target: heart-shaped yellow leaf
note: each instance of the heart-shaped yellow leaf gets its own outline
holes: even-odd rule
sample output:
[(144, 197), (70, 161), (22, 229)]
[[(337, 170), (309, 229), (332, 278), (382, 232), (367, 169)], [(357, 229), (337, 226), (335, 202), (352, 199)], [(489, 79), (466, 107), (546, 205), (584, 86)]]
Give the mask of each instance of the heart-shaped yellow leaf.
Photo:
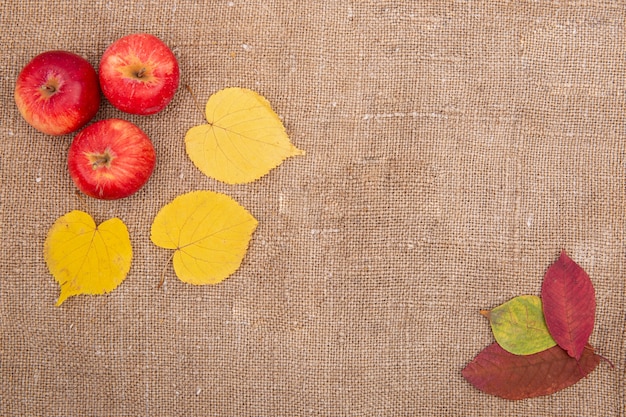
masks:
[(212, 95), (207, 102), (205, 112), (207, 123), (191, 128), (187, 133), (185, 139), (187, 153), (192, 161), (205, 175), (229, 184), (238, 184), (251, 182), (258, 179), (280, 164), (288, 157), (305, 154), (291, 143), (280, 119), (266, 99), (252, 90), (240, 88), (226, 88)]
[(154, 219), (151, 230), (151, 239), (154, 244), (163, 248), (175, 250), (173, 257), (173, 266), (176, 274), (181, 281), (196, 285), (216, 284), (224, 280), (239, 268), (247, 250), (251, 236), (257, 226), (257, 221), (248, 211), (227, 195), (209, 191), (195, 191), (176, 197), (173, 201), (162, 208)]
[(107, 293), (116, 288), (126, 277), (130, 269), (132, 254), (132, 249), (128, 231), (124, 223), (119, 218), (113, 218), (106, 221), (97, 226), (90, 215), (81, 211), (72, 211), (57, 219), (50, 229), (44, 244), (44, 258), (51, 273), (62, 289), (56, 305), (60, 305), (69, 297), (80, 294), (89, 294), (93, 295)]

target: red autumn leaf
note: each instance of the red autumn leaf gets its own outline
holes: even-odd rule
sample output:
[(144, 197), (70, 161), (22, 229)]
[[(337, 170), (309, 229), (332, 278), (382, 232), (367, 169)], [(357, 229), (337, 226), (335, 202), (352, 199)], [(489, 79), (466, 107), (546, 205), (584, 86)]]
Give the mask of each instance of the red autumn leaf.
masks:
[(593, 371), (602, 358), (595, 354), (591, 346), (587, 345), (579, 361), (571, 357), (558, 345), (538, 353), (529, 355), (517, 355), (507, 352), (495, 342), (478, 354), (475, 359), (463, 369), (462, 374), (473, 386), (486, 393), (511, 400), (516, 400), (548, 395), (573, 385)]
[(541, 295), (545, 319), (548, 329), (554, 340), (574, 358), (580, 359), (594, 327), (595, 311), (596, 305), (594, 287), (587, 273), (578, 265), (563, 251), (557, 261), (548, 268), (545, 275), (541, 291)]

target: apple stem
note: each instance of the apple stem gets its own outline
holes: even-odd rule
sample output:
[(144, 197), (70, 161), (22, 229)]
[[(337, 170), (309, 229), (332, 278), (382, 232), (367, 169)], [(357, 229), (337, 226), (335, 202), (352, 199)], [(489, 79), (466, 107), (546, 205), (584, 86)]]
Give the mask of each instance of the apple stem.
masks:
[(143, 67), (135, 74), (137, 78), (143, 78), (146, 72), (146, 69), (147, 68)]
[(49, 85), (44, 85), (43, 88), (45, 90), (49, 93), (51, 94), (56, 92), (56, 87)]
[(98, 167), (106, 166), (108, 165), (111, 159), (109, 155), (107, 154), (103, 154), (95, 157), (92, 162), (92, 167), (94, 170), (100, 168)]

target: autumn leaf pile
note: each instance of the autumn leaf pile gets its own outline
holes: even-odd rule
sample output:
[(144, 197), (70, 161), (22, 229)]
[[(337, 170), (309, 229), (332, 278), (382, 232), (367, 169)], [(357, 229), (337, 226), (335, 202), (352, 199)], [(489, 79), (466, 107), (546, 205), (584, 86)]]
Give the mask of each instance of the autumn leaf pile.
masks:
[(488, 319), (496, 341), (481, 352), (463, 369), (462, 374), (470, 383), (483, 392), (507, 399), (516, 400), (548, 395), (573, 385), (593, 371), (602, 359), (588, 342), (594, 326), (596, 304), (594, 287), (587, 273), (563, 251), (558, 260), (546, 270), (541, 290), (541, 297), (530, 295), (519, 296), (489, 311), (480, 311)]
[[(227, 88), (216, 93), (208, 99), (205, 111), (207, 124), (190, 128), (185, 138), (186, 151), (191, 161), (207, 176), (229, 184), (240, 184), (252, 182), (267, 174), (289, 157), (305, 154), (291, 143), (282, 122), (266, 99), (254, 91), (241, 88)], [(198, 190), (177, 197), (158, 212), (151, 226), (151, 240), (157, 246), (173, 251), (171, 259), (175, 273), (181, 281), (195, 285), (216, 284), (230, 276), (240, 267), (258, 222), (250, 213), (229, 196), (206, 190)], [(57, 219), (49, 231), (44, 244), (44, 258), (52, 275), (62, 288), (56, 304), (60, 305), (69, 297), (81, 294), (103, 294), (112, 291), (124, 281), (130, 269), (132, 258), (131, 240), (125, 224), (118, 218), (109, 219), (97, 226), (90, 214), (80, 211), (72, 211)]]

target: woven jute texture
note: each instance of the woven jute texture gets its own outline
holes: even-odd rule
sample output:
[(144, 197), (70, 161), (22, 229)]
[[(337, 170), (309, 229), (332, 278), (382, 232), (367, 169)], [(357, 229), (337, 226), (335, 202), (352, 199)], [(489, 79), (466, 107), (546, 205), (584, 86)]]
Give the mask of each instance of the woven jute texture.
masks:
[[(0, 416), (625, 416), (626, 377), (625, 308), (625, 220), (626, 198), (624, 1), (575, 1), (395, 1), (351, 0), (87, 1), (57, 2), (25, 0), (0, 2), (0, 141), (2, 171), (1, 358)], [(106, 202), (78, 196), (65, 166), (72, 135), (51, 137), (37, 132), (20, 117), (12, 97), (18, 71), (36, 54), (57, 48), (79, 53), (96, 67), (105, 48), (120, 37), (135, 32), (150, 32), (171, 46), (181, 65), (181, 88), (164, 112), (146, 117), (126, 115), (104, 100), (95, 120), (117, 117), (134, 122), (151, 137), (159, 158), (153, 177), (142, 190), (127, 199)], [(597, 313), (591, 344), (616, 367), (604, 362), (587, 378), (556, 395), (514, 402), (486, 395), (465, 382), (460, 370), (494, 339), (487, 321), (478, 313), (522, 294), (539, 294), (544, 273), (563, 249), (588, 272), (596, 289)], [(195, 168), (184, 151), (184, 135), (204, 118), (184, 84), (190, 87), (201, 106), (214, 91), (233, 86), (251, 88), (266, 97), (281, 117), (292, 140), (307, 155), (291, 158), (255, 183), (231, 186), (208, 178)], [(240, 270), (217, 286), (195, 286), (179, 282), (167, 260), (171, 253), (150, 243), (150, 225), (159, 209), (178, 195), (194, 190), (211, 190), (231, 195), (260, 221)], [(119, 216), (129, 228), (135, 257), (127, 280), (109, 295), (73, 297), (55, 308), (59, 290), (43, 259), (43, 241), (56, 218), (74, 209), (88, 211), (98, 223)]]

